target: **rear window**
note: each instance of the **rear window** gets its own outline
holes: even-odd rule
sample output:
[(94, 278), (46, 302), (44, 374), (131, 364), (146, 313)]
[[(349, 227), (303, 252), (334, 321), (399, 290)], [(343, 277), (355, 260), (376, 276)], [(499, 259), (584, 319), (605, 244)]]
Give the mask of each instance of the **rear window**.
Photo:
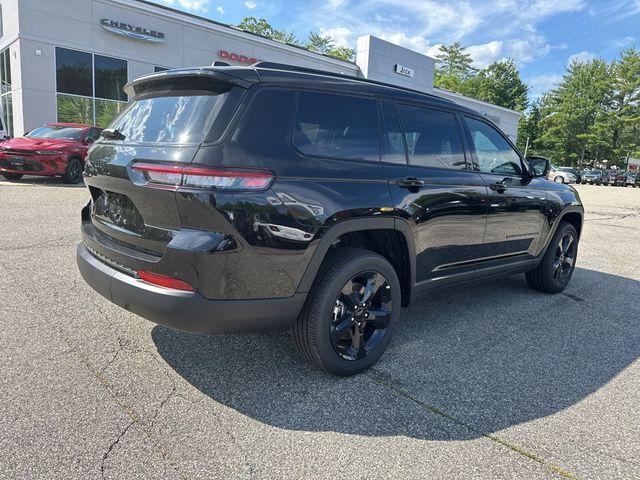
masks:
[(168, 77), (135, 85), (135, 97), (122, 114), (110, 125), (125, 136), (125, 142), (198, 144), (204, 141), (212, 141), (218, 138), (224, 128), (216, 128), (212, 131), (216, 119), (220, 117), (225, 127), (230, 115), (239, 103), (242, 96), (241, 89), (215, 79), (203, 78), (174, 78)]
[(316, 92), (300, 92), (298, 96), (297, 111), (293, 140), (294, 145), (304, 154), (312, 156), (330, 157), (376, 161), (380, 161), (377, 106), (375, 100), (364, 98)]

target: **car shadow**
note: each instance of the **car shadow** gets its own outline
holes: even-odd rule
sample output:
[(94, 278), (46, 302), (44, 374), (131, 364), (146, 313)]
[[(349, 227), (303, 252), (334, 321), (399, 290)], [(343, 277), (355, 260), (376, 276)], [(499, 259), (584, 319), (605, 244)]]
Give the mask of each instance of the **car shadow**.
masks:
[(67, 184), (59, 177), (37, 176), (25, 176), (18, 180), (7, 180), (3, 177), (0, 177), (0, 181), (5, 185), (23, 185), (53, 187), (76, 188), (83, 188), (85, 185), (83, 180), (76, 184)]
[[(561, 295), (547, 295), (529, 289), (522, 275), (476, 285), (437, 292), (431, 299), (404, 310), (393, 342), (381, 361), (367, 373), (352, 378), (339, 378), (321, 373), (298, 358), (289, 333), (249, 335), (204, 336), (156, 326), (151, 333), (160, 355), (180, 376), (209, 397), (252, 418), (278, 428), (308, 431), (329, 431), (370, 436), (406, 435), (417, 438), (445, 440), (464, 440), (556, 413), (573, 405), (599, 389), (640, 356), (640, 299), (640, 281), (590, 270), (576, 269), (570, 287)], [(436, 409), (474, 428), (436, 428), (424, 419)]]

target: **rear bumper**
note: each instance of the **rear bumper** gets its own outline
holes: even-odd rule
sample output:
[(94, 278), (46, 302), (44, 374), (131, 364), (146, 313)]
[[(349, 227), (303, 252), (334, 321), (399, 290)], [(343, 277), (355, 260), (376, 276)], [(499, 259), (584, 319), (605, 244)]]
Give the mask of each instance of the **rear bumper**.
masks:
[(240, 300), (210, 300), (195, 292), (184, 292), (156, 286), (124, 273), (108, 265), (92, 255), (84, 244), (78, 244), (76, 257), (79, 270), (83, 278), (93, 289), (112, 302), (150, 321), (175, 329), (211, 334), (224, 333), (236, 333), (283, 330), (291, 326), (301, 310), (307, 294), (296, 294), (291, 297), (283, 298)]

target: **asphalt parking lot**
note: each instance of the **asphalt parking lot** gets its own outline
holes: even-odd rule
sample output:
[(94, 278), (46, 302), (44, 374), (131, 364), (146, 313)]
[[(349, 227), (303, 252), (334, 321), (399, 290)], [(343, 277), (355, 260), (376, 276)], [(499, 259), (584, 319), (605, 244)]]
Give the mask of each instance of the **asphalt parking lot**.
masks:
[(110, 304), (85, 285), (75, 267), (75, 247), (79, 240), (79, 210), (89, 197), (85, 188), (46, 179), (14, 183), (0, 182), (0, 354), (2, 370), (0, 377), (0, 478), (292, 478), (640, 478), (640, 189), (578, 185), (587, 212), (576, 272), (565, 294), (551, 296), (530, 290), (521, 276), (445, 291), (405, 310), (394, 340), (379, 365), (365, 374), (344, 380), (320, 373), (299, 360), (288, 333), (208, 337), (174, 331), (153, 324)]

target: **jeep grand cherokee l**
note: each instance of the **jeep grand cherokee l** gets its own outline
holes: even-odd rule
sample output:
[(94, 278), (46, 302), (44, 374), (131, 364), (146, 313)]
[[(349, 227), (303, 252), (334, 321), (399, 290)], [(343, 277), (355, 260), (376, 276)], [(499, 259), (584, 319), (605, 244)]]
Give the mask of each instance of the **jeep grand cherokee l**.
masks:
[(403, 307), (439, 288), (522, 271), (533, 288), (554, 294), (566, 288), (574, 269), (583, 216), (582, 204), (574, 188), (545, 180), (550, 165), (545, 158), (524, 159), (509, 139), (483, 115), (434, 96), (352, 77), (264, 62), (248, 67), (207, 67), (163, 72), (134, 80), (124, 87), (133, 101), (90, 150), (84, 176), (92, 199), (82, 211), (83, 242), (78, 246), (77, 260), (82, 277), (100, 294), (130, 311), (165, 326), (211, 334), (292, 328), (294, 341), (303, 356), (329, 372), (345, 376), (362, 371), (378, 360), (388, 345)]
[(89, 147), (101, 132), (100, 128), (82, 124), (66, 123), (50, 123), (36, 128), (22, 137), (13, 138), (6, 141), (0, 146), (0, 173), (9, 180), (18, 180), (25, 175), (54, 176), (61, 176), (65, 183), (75, 184), (81, 181), (85, 158)]

